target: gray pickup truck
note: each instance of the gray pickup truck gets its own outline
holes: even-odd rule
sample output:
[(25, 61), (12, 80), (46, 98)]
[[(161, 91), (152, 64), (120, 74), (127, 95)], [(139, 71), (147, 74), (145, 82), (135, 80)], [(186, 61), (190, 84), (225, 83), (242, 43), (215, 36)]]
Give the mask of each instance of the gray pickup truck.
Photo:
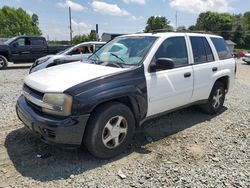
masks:
[(53, 46), (48, 46), (46, 39), (44, 37), (30, 36), (19, 36), (10, 39), (0, 46), (0, 70), (5, 68), (8, 66), (8, 62), (19, 63), (30, 63), (41, 57), (45, 56), (49, 54), (55, 54), (70, 47), (69, 45)]

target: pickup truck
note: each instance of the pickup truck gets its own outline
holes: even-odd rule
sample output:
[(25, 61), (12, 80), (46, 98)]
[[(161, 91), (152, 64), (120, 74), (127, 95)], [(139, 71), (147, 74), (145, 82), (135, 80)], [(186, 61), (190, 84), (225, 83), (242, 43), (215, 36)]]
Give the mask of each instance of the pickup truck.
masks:
[(45, 56), (49, 54), (55, 54), (70, 47), (70, 46), (66, 45), (58, 46), (48, 46), (46, 39), (44, 37), (28, 36), (20, 36), (9, 39), (8, 41), (7, 41), (2, 45), (0, 45), (0, 70), (5, 68), (8, 66), (8, 62), (19, 63), (30, 63), (41, 57)]
[(79, 62), (60, 65), (29, 74), (24, 80), (23, 93), (18, 99), (16, 106), (17, 115), (24, 124), (43, 141), (47, 143), (71, 147), (84, 145), (93, 155), (103, 159), (113, 157), (123, 152), (131, 141), (136, 127), (141, 125), (148, 120), (172, 111), (192, 105), (199, 105), (201, 110), (209, 114), (216, 114), (222, 110), (226, 94), (232, 88), (235, 76), (236, 63), (227, 45), (222, 37), (210, 34), (168, 32), (170, 33), (154, 33), (125, 35), (115, 38), (89, 57), (86, 63)]

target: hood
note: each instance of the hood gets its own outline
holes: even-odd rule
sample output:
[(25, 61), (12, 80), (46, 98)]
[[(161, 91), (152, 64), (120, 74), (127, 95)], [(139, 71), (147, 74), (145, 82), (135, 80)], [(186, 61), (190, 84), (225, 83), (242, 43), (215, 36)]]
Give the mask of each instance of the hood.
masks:
[(5, 51), (9, 49), (9, 46), (4, 44), (0, 44), (0, 50), (3, 51), (4, 50)]
[(37, 60), (38, 61), (42, 63), (46, 62), (48, 59), (53, 58), (54, 59), (55, 58), (59, 58), (62, 56), (60, 55), (48, 55), (43, 57), (42, 57)]
[(41, 70), (42, 71), (35, 72), (27, 76), (24, 81), (28, 86), (36, 90), (44, 93), (47, 92), (63, 92), (71, 87), (76, 85), (90, 80), (96, 78), (104, 76), (115, 73), (122, 72), (126, 70), (125, 68), (120, 68), (110, 67), (93, 64), (84, 63), (80, 62), (73, 62), (75, 63), (70, 63), (56, 66)]

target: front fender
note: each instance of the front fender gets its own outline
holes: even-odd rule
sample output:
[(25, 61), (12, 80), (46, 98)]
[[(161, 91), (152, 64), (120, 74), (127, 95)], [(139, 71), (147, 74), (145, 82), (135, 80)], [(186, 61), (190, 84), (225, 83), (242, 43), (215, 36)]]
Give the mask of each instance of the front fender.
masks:
[(144, 68), (142, 65), (141, 67), (134, 69), (129, 70), (121, 73), (110, 75), (106, 77), (100, 77), (88, 82), (82, 83), (66, 91), (65, 92), (72, 96), (74, 96), (74, 100), (73, 109), (72, 113), (76, 114), (80, 114), (91, 113), (97, 106), (106, 102), (112, 101), (116, 101), (125, 102), (125, 103), (129, 102), (130, 106), (134, 112), (136, 116), (138, 115), (141, 119), (146, 114), (147, 110), (147, 94), (146, 81), (144, 73)]

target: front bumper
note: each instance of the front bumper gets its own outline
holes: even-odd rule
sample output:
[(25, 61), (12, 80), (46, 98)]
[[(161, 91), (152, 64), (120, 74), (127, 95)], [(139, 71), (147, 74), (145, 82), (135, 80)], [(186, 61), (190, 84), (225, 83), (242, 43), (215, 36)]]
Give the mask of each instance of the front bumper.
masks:
[(43, 141), (50, 144), (56, 144), (61, 145), (67, 147), (76, 147), (81, 145), (84, 132), (89, 116), (89, 114), (85, 115), (65, 117), (66, 118), (59, 118), (47, 115), (35, 109), (28, 104), (23, 96), (20, 96), (17, 102), (16, 107), (16, 111), (19, 118), (25, 125), (27, 127), (34, 132), (36, 136), (37, 136)]

